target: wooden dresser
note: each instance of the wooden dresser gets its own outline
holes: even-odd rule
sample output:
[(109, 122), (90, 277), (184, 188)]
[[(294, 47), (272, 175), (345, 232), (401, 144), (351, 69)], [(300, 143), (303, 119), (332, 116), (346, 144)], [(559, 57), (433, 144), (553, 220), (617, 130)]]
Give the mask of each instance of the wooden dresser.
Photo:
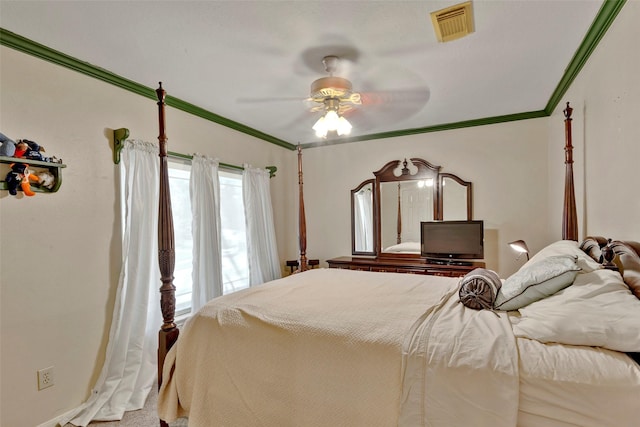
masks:
[(469, 262), (470, 265), (463, 265), (444, 263), (430, 263), (421, 258), (393, 259), (366, 257), (348, 257), (344, 256), (328, 260), (329, 268), (336, 268), (367, 271), (388, 272), (434, 275), (452, 277), (461, 277), (476, 268), (485, 267), (485, 263), (479, 261)]

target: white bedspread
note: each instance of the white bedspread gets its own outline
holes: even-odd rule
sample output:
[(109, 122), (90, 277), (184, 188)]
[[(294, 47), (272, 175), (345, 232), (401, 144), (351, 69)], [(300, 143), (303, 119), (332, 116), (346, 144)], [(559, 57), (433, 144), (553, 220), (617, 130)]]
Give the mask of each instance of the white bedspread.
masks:
[(516, 344), (506, 312), (498, 314), (487, 310), (476, 311), (465, 307), (460, 303), (456, 289), (448, 295), (416, 324), (406, 346), (406, 366), (404, 378), (403, 403), (399, 425), (415, 427), (423, 426), (436, 427), (468, 426), (481, 427), (515, 427), (518, 415), (519, 385), (518, 356)]
[(189, 427), (219, 426), (316, 427), (434, 426), (515, 427), (518, 402), (517, 349), (507, 321), (488, 311), (476, 312), (457, 303), (457, 279), (433, 276), (363, 272), (335, 269), (315, 269), (217, 299), (208, 304), (189, 320), (166, 360), (158, 405), (160, 417), (169, 422), (181, 416), (189, 416)]
[(518, 427), (638, 427), (640, 418), (640, 367), (624, 354), (603, 348), (554, 344), (544, 344), (534, 340), (518, 338), (517, 342), (521, 361), (520, 366), (520, 402)]

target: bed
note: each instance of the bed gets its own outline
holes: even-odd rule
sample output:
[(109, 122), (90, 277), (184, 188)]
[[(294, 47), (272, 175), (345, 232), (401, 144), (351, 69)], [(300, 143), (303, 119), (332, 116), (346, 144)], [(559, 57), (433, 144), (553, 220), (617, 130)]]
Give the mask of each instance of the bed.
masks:
[[(522, 269), (541, 265), (550, 259), (570, 257), (576, 265), (570, 285), (513, 311), (473, 310), (460, 303), (460, 278), (329, 269), (307, 270), (301, 152), (298, 148), (301, 262), (297, 274), (212, 300), (189, 319), (179, 334), (174, 321), (173, 242), (170, 202), (165, 180), (164, 91), (160, 85), (158, 92), (161, 170), (159, 256), (162, 277), (161, 304), (164, 319), (159, 335), (159, 390), (158, 411), (163, 426), (179, 417), (189, 417), (189, 427), (216, 426), (279, 426), (364, 426), (467, 426), (482, 427), (637, 426), (640, 422), (640, 367), (632, 358), (640, 349), (640, 269), (639, 244), (591, 237), (578, 244), (574, 198), (566, 193), (562, 239), (539, 251)], [(567, 167), (566, 192), (573, 193), (571, 150), (565, 150)], [(570, 148), (570, 108), (565, 110)]]

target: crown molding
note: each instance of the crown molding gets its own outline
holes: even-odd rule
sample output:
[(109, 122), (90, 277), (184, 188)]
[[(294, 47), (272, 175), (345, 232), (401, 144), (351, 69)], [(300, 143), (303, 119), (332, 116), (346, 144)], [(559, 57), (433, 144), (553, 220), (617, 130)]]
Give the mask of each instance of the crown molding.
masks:
[(605, 0), (582, 42), (571, 60), (557, 86), (544, 109), (547, 115), (551, 115), (566, 92), (586, 63), (591, 54), (595, 49), (611, 25), (626, 2), (626, 0)]
[(539, 118), (548, 116), (544, 110), (535, 111), (511, 114), (470, 120), (437, 125), (426, 127), (400, 130), (366, 135), (315, 142), (301, 144), (302, 148), (309, 148), (346, 143), (378, 139), (384, 139), (418, 134), (435, 132), (495, 124), (521, 120), (525, 120)]
[[(157, 100), (157, 96), (154, 89), (120, 76), (109, 71), (78, 59), (38, 43), (2, 28), (0, 28), (0, 44), (47, 61), (81, 73), (150, 99)], [(288, 142), (211, 112), (175, 97), (167, 95), (165, 105), (172, 107), (235, 130), (294, 151), (296, 147)]]
[[(379, 133), (301, 144), (305, 148), (317, 147), (369, 140), (382, 139), (486, 125), (550, 116), (609, 28), (626, 2), (626, 0), (605, 0), (582, 42), (571, 60), (559, 82), (543, 110), (504, 115), (410, 129)], [(0, 44), (103, 81), (150, 99), (156, 99), (155, 90), (151, 88), (117, 75), (109, 71), (72, 57), (4, 29), (0, 27)], [(216, 114), (172, 96), (166, 96), (166, 105), (279, 146), (292, 150), (296, 150), (296, 145)]]

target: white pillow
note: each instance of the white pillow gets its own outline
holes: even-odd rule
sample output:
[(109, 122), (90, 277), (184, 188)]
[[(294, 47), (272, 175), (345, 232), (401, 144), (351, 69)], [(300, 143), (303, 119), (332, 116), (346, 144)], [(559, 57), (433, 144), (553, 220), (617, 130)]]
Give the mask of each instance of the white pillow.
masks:
[(533, 263), (552, 256), (568, 255), (576, 257), (576, 262), (578, 266), (584, 272), (591, 272), (591, 271), (603, 268), (602, 265), (597, 262), (579, 248), (579, 242), (568, 240), (560, 240), (550, 244), (535, 254), (528, 263)]
[(399, 244), (388, 247), (383, 250), (383, 252), (420, 252), (421, 248), (419, 242), (405, 242)]
[(531, 303), (547, 297), (572, 284), (580, 268), (576, 265), (576, 258), (569, 255), (552, 256), (539, 260), (531, 260), (510, 277), (505, 280), (497, 295), (494, 308), (507, 311), (516, 310)]
[(544, 343), (551, 342), (572, 345), (579, 345), (601, 347), (623, 352), (640, 352), (640, 300), (635, 297), (624, 283), (619, 273), (609, 270), (601, 269), (589, 273), (578, 274), (573, 285), (545, 299), (540, 300), (509, 314), (515, 336), (533, 339)]

